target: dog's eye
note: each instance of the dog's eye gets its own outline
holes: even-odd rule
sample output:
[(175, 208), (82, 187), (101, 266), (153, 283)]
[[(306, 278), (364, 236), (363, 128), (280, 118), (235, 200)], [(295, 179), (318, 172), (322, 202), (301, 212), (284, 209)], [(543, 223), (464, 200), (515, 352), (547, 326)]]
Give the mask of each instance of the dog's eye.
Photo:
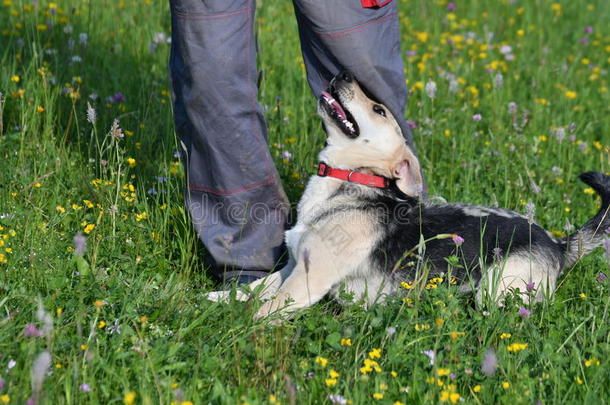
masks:
[(373, 107), (373, 111), (378, 114), (384, 117), (386, 116), (386, 113), (384, 108), (379, 105), (375, 104)]

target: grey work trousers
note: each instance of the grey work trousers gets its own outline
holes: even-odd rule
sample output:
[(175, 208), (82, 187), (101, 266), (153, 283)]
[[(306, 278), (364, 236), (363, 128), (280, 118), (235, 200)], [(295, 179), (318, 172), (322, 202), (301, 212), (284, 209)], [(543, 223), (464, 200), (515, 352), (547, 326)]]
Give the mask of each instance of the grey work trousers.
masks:
[[(170, 0), (172, 17), (172, 40), (170, 62), (175, 127), (183, 148), (183, 159), (187, 176), (185, 202), (199, 237), (218, 265), (252, 270), (271, 269), (281, 252), (289, 205), (267, 145), (267, 130), (262, 108), (257, 99), (256, 47), (253, 27), (255, 0)], [(341, 70), (348, 70), (397, 116), (408, 143), (414, 148), (411, 133), (404, 119), (404, 112), (407, 96), (403, 62), (400, 54), (398, 17), (395, 1), (378, 8), (364, 8), (359, 0), (293, 0), (308, 81), (316, 98), (327, 87), (331, 78)]]

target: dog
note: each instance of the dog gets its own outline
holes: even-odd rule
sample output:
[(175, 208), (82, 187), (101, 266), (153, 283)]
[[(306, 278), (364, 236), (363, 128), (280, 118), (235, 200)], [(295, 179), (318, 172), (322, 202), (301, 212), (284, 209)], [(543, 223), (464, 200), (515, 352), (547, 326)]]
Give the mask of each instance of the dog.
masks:
[[(297, 208), (297, 224), (284, 235), (290, 257), (287, 265), (279, 271), (256, 281), (236, 293), (236, 300), (247, 300), (254, 294), (264, 302), (256, 314), (257, 319), (274, 314), (286, 316), (312, 305), (329, 293), (342, 302), (347, 295), (368, 305), (381, 301), (401, 288), (431, 277), (459, 285), (462, 291), (475, 291), (480, 303), (486, 298), (499, 305), (502, 297), (510, 290), (517, 290), (538, 302), (552, 295), (562, 271), (574, 265), (578, 259), (600, 245), (610, 225), (610, 176), (594, 172), (583, 173), (580, 178), (601, 196), (602, 203), (599, 212), (574, 233), (559, 240), (527, 217), (509, 210), (456, 203), (434, 204), (422, 198), (422, 175), (417, 157), (407, 143), (395, 118), (386, 107), (369, 96), (349, 72), (337, 74), (319, 98), (318, 111), (327, 134), (326, 145), (320, 153), (318, 173), (310, 179)], [(213, 301), (228, 301), (231, 295), (230, 290), (207, 293), (206, 298)]]

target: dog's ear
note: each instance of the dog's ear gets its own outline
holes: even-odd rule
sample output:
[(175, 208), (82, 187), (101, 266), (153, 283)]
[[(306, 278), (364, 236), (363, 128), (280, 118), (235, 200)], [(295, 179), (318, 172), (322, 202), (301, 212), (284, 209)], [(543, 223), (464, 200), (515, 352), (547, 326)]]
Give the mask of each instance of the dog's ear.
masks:
[(412, 159), (407, 159), (403, 160), (396, 165), (393, 171), (397, 187), (405, 194), (411, 197), (419, 197), (423, 192), (423, 180), (421, 175), (420, 166), (417, 158), (413, 157)]

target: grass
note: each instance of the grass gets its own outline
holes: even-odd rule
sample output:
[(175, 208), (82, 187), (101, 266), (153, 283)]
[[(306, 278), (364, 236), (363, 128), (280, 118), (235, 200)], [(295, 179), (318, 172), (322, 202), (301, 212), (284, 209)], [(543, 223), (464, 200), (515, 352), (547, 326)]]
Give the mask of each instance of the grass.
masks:
[[(608, 280), (596, 281), (609, 268), (601, 250), (584, 259), (563, 276), (554, 301), (529, 307), (531, 317), (518, 315), (519, 300), (512, 297), (504, 308), (477, 308), (471, 297), (459, 294), (454, 287), (414, 288), (385, 306), (343, 308), (330, 301), (314, 306), (281, 328), (251, 321), (257, 302), (216, 305), (201, 298), (213, 285), (205, 275), (205, 258), (182, 205), (183, 178), (173, 130), (167, 74), (168, 44), (160, 40), (153, 53), (149, 48), (157, 32), (170, 33), (167, 2), (144, 0), (35, 2), (4, 0), (0, 10), (0, 123), (0, 403), (23, 403), (32, 396), (47, 404), (139, 404), (330, 403), (329, 395), (340, 395), (354, 403), (546, 403), (607, 403), (610, 396), (610, 299)], [(400, 2), (403, 49), (411, 97), (406, 115), (418, 125), (415, 136), (431, 193), (453, 201), (498, 205), (523, 212), (528, 201), (536, 206), (536, 222), (561, 235), (569, 224), (581, 224), (595, 212), (600, 201), (574, 176), (586, 170), (610, 171), (608, 70), (610, 59), (610, 7), (606, 1), (459, 2), (455, 11), (448, 11), (446, 2), (415, 0)], [(259, 100), (266, 106), (271, 149), (291, 200), (297, 202), (324, 140), (312, 97), (306, 84), (291, 3), (262, 1), (256, 20), (260, 43), (259, 66), (265, 73)], [(497, 370), (490, 377), (482, 373), (481, 362), (490, 348), (497, 356)], [(74, 256), (73, 237), (80, 232), (88, 238), (85, 256)], [(31, 370), (38, 357), (38, 374), (46, 376), (42, 386), (32, 381)], [(120, 139), (109, 136), (115, 118), (125, 136)], [(427, 97), (425, 83), (437, 83), (436, 98)], [(87, 122), (87, 103), (96, 111), (96, 123)], [(435, 351), (434, 366), (422, 351)], [(51, 356), (48, 374), (43, 356), (46, 350)], [(290, 151), (292, 159), (282, 159), (282, 151)]]

